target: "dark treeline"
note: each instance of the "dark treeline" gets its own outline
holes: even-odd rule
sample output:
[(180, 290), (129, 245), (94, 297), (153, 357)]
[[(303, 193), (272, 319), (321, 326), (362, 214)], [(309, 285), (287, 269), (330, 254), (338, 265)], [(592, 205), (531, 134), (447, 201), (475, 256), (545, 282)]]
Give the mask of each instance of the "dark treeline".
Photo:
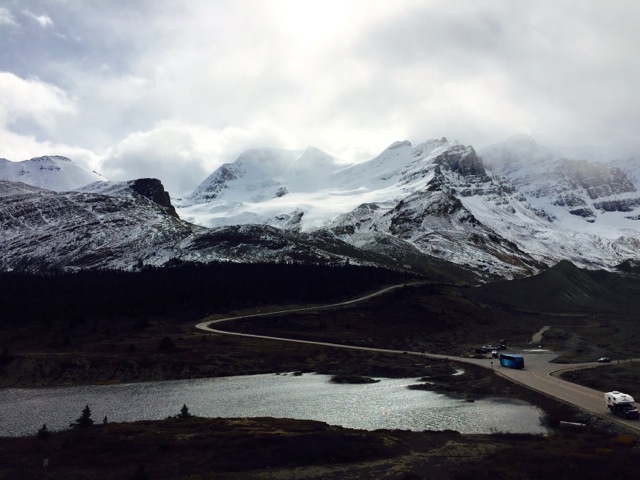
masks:
[(410, 277), (397, 272), (367, 267), (267, 264), (242, 264), (221, 263), (205, 265), (183, 265), (171, 268), (147, 268), (140, 272), (94, 271), (40, 275), (17, 273), (0, 273), (0, 322), (5, 324), (37, 321), (47, 323), (53, 322), (80, 323), (90, 319), (145, 318), (152, 316), (177, 316), (184, 319), (215, 313), (223, 313), (230, 309), (284, 303), (308, 303), (333, 301), (367, 291), (377, 286), (405, 280)]

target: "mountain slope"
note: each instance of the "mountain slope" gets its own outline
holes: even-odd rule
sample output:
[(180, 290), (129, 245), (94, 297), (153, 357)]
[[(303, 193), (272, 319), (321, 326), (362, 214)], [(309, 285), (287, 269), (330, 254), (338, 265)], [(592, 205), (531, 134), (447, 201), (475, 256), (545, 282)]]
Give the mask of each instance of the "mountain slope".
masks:
[(551, 268), (531, 277), (509, 281), (496, 282), (473, 289), (472, 295), (485, 301), (490, 300), (528, 311), (568, 312), (637, 312), (640, 307), (640, 275), (627, 275), (600, 270), (592, 271), (579, 268), (567, 261), (562, 261)]
[(487, 167), (495, 173), (505, 176), (518, 188), (533, 206), (545, 211), (554, 221), (559, 221), (576, 231), (612, 238), (628, 233), (635, 234), (640, 224), (636, 218), (640, 210), (640, 195), (633, 182), (621, 168), (609, 164), (564, 158), (556, 155), (538, 144), (529, 136), (518, 136), (486, 148), (480, 152)]
[(3, 270), (16, 270), (39, 271), (53, 269), (115, 268), (129, 270), (148, 265), (162, 266), (177, 261), (207, 262), (216, 261), (240, 261), (244, 262), (273, 261), (289, 262), (300, 261), (325, 263), (345, 261), (344, 257), (311, 245), (306, 245), (287, 238), (278, 230), (266, 227), (250, 226), (211, 230), (179, 220), (169, 208), (131, 189), (128, 195), (123, 188), (118, 195), (75, 192), (55, 192), (17, 183), (0, 181), (0, 264)]
[[(308, 235), (303, 233), (292, 235), (280, 229), (264, 225), (236, 225), (211, 229), (186, 222), (178, 218), (161, 183), (154, 179), (140, 179), (128, 182), (102, 182), (84, 187), (82, 192), (55, 192), (19, 183), (0, 181), (0, 270), (36, 271), (98, 269), (136, 270), (146, 266), (165, 266), (183, 262), (206, 263), (223, 261), (248, 263), (263, 262), (316, 264), (341, 264), (349, 263), (405, 270), (401, 261), (383, 253), (367, 252), (341, 240), (330, 232)], [(414, 270), (444, 282), (462, 278), (473, 283), (474, 275), (450, 264), (418, 254)]]
[(516, 212), (514, 205), (534, 222), (545, 222), (524, 205), (512, 186), (487, 175), (481, 160), (472, 148), (443, 141), (425, 144), (414, 147), (407, 143), (402, 146), (406, 151), (404, 157), (412, 159), (410, 164), (397, 172), (394, 186), (399, 190), (397, 197), (385, 203), (363, 205), (336, 220), (332, 226), (360, 247), (367, 248), (371, 243), (371, 233), (391, 235), (409, 242), (423, 252), (492, 274), (507, 275), (531, 273), (542, 266), (539, 260), (529, 255), (490, 225), (492, 215), (502, 219), (507, 215)]
[[(589, 208), (628, 216), (626, 225), (631, 225), (636, 195), (634, 184), (618, 169), (608, 170), (582, 162), (559, 159), (524, 137), (506, 146), (498, 146), (482, 151), (499, 175), (485, 168), (484, 159), (472, 148), (441, 138), (414, 145), (407, 141), (396, 142), (370, 161), (344, 167), (338, 161), (316, 149), (299, 152), (280, 150), (253, 150), (241, 155), (237, 161), (220, 167), (188, 198), (178, 204), (181, 217), (202, 225), (261, 224), (275, 227), (291, 233), (302, 232), (308, 234), (329, 230), (343, 240), (362, 249), (391, 256), (398, 260), (410, 251), (447, 260), (487, 274), (511, 277), (527, 275), (565, 259), (587, 268), (608, 268), (635, 256), (640, 242), (637, 230), (619, 225), (623, 229), (607, 229), (606, 234), (595, 228), (575, 227), (575, 221), (589, 226)], [(304, 167), (310, 161), (314, 168)], [(556, 173), (550, 179), (549, 169)]]
[(19, 162), (12, 162), (0, 157), (0, 180), (23, 183), (55, 191), (66, 191), (81, 187), (92, 182), (106, 180), (100, 175), (85, 168), (68, 158), (60, 156), (43, 156)]
[(110, 267), (127, 269), (139, 263), (162, 264), (177, 241), (196, 232), (199, 228), (179, 221), (171, 216), (164, 207), (141, 195), (109, 196), (75, 192), (54, 192), (49, 190), (30, 188), (10, 182), (0, 182), (0, 260), (5, 270), (20, 269), (73, 268), (97, 268)]

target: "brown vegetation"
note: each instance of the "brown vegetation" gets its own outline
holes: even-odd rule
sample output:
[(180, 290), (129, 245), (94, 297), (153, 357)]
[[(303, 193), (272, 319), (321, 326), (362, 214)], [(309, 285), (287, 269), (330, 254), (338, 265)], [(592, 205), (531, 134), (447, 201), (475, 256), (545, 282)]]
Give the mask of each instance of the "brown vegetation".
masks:
[(455, 432), (361, 431), (330, 426), (320, 422), (265, 418), (245, 419), (209, 419), (186, 417), (124, 424), (105, 424), (50, 434), (45, 437), (0, 438), (0, 479), (113, 480), (144, 478), (157, 480), (284, 479), (398, 479), (402, 478), (425, 479), (565, 478), (570, 479), (632, 478), (640, 457), (634, 436), (609, 434), (585, 428), (577, 432), (564, 431), (548, 437), (525, 435), (461, 435)]
[[(164, 421), (98, 425), (54, 434), (44, 429), (30, 438), (0, 439), (0, 480), (17, 478), (80, 479), (176, 479), (193, 480), (267, 478), (297, 479), (502, 478), (610, 478), (633, 475), (638, 459), (637, 437), (612, 433), (593, 425), (569, 431), (557, 430), (548, 437), (521, 435), (462, 435), (452, 432), (367, 432), (331, 427), (318, 422), (270, 419), (204, 419), (185, 416)], [(505, 395), (524, 399), (545, 409), (547, 426), (558, 427), (561, 421), (583, 422), (580, 412), (511, 383), (482, 369), (465, 366), (463, 375), (453, 376), (456, 364), (415, 355), (385, 354), (202, 333), (192, 329), (200, 311), (212, 305), (204, 299), (181, 313), (179, 303), (151, 315), (129, 298), (129, 312), (86, 315), (76, 312), (77, 321), (66, 323), (59, 311), (55, 321), (16, 321), (0, 326), (0, 386), (44, 386), (188, 378), (293, 371), (327, 373), (349, 381), (375, 376), (423, 378), (421, 386), (472, 400), (485, 395)], [(562, 362), (592, 360), (605, 354), (615, 361), (595, 372), (591, 369), (564, 374), (570, 379), (603, 390), (615, 388), (632, 394), (640, 376), (635, 363), (616, 361), (640, 346), (640, 331), (633, 305), (620, 304), (614, 312), (617, 297), (599, 298), (593, 308), (574, 286), (570, 294), (581, 301), (576, 307), (565, 294), (555, 303), (552, 296), (574, 272), (565, 265), (547, 279), (526, 279), (526, 283), (508, 282), (477, 288), (438, 284), (404, 288), (361, 304), (330, 310), (272, 316), (221, 324), (226, 329), (277, 336), (458, 355), (474, 355), (477, 346), (505, 339), (510, 346), (525, 345), (542, 326), (550, 326), (541, 343), (564, 351)], [(227, 306), (211, 319), (242, 313), (256, 313), (269, 307), (244, 303), (233, 310)], [(619, 286), (602, 274), (586, 278), (590, 290), (597, 284)], [(548, 283), (550, 289), (533, 304), (530, 294), (540, 290), (535, 281)], [(292, 302), (282, 296), (281, 305)], [(599, 296), (607, 297), (604, 286)]]

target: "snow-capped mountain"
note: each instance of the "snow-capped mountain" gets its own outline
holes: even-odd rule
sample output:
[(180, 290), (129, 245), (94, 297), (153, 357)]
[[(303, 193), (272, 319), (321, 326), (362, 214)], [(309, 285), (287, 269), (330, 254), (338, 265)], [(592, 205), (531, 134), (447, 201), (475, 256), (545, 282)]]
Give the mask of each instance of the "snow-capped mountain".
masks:
[[(176, 203), (182, 218), (198, 224), (212, 227), (241, 224), (264, 224), (291, 229), (300, 227), (301, 214), (305, 215), (304, 224), (320, 226), (333, 214), (332, 204), (340, 203), (344, 198), (331, 202), (328, 187), (332, 182), (332, 174), (343, 166), (334, 158), (318, 149), (311, 147), (304, 151), (291, 151), (280, 149), (256, 149), (245, 152), (234, 163), (222, 165), (211, 175), (188, 197)], [(340, 207), (334, 214), (341, 212)]]
[(415, 152), (408, 152), (413, 148), (409, 142), (398, 142), (392, 145), (379, 156), (369, 162), (348, 166), (316, 148), (311, 147), (304, 151), (293, 151), (269, 149), (248, 151), (239, 157), (235, 162), (221, 166), (196, 189), (191, 195), (177, 204), (181, 217), (202, 225), (213, 226), (243, 223), (261, 223), (304, 231), (309, 231), (324, 227), (329, 227), (337, 216), (352, 211), (361, 205), (376, 202), (397, 202), (415, 189), (426, 184), (426, 179), (410, 182), (406, 178), (410, 173), (402, 170), (411, 168), (407, 161), (407, 155), (425, 156), (445, 150), (450, 146), (446, 139), (428, 142), (415, 148)]
[(59, 156), (42, 156), (19, 162), (13, 162), (0, 157), (0, 180), (22, 183), (55, 191), (68, 191), (95, 182), (105, 180), (102, 176), (65, 157)]
[[(472, 148), (441, 138), (414, 145), (407, 141), (396, 142), (370, 161), (345, 167), (338, 161), (316, 149), (297, 152), (278, 150), (253, 150), (241, 156), (236, 162), (221, 166), (178, 207), (181, 217), (202, 225), (214, 226), (247, 223), (269, 225), (292, 232), (331, 231), (340, 238), (359, 248), (400, 258), (413, 250), (482, 271), (507, 276), (528, 274), (566, 258), (583, 267), (608, 268), (637, 255), (639, 238), (634, 221), (637, 195), (633, 184), (622, 171), (579, 161), (562, 160), (522, 138), (483, 151), (497, 175), (485, 169), (483, 158)], [(593, 224), (589, 209), (595, 212), (615, 211), (626, 220), (611, 230), (609, 216), (600, 215), (606, 232), (583, 227)], [(304, 170), (304, 166), (310, 159), (316, 167)], [(550, 194), (553, 186), (556, 196)]]
[[(310, 147), (304, 151), (291, 151), (280, 149), (254, 149), (246, 151), (234, 163), (222, 165), (199, 186), (189, 198), (191, 203), (201, 203), (223, 197), (230, 202), (247, 200), (257, 203), (287, 195), (291, 191), (310, 191), (325, 187), (332, 172), (341, 166), (336, 159), (316, 148)], [(312, 177), (308, 172), (313, 172)]]
[(441, 268), (451, 273), (450, 264), (484, 275), (510, 277), (529, 275), (565, 259), (581, 267), (611, 269), (624, 262), (637, 260), (640, 249), (640, 198), (634, 180), (639, 171), (632, 161), (615, 165), (565, 158), (538, 145), (531, 137), (516, 137), (476, 152), (474, 148), (441, 138), (414, 145), (407, 141), (395, 142), (370, 161), (349, 165), (313, 147), (304, 150), (256, 149), (245, 152), (236, 161), (217, 168), (190, 196), (179, 200), (174, 208), (160, 181), (151, 178), (114, 183), (101, 180), (63, 193), (12, 182), (0, 183), (0, 269), (34, 269), (39, 266), (66, 269), (103, 267), (133, 269), (145, 265), (166, 265), (178, 261), (264, 261), (336, 263), (351, 262), (433, 272)]

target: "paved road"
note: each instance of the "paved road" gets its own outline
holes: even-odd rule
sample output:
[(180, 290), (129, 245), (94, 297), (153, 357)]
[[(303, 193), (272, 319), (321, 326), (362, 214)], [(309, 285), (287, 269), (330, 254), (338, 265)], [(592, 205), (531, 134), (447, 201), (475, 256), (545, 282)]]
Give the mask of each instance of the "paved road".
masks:
[[(640, 422), (636, 420), (627, 420), (614, 416), (607, 410), (604, 399), (604, 393), (596, 390), (563, 380), (557, 376), (562, 371), (586, 368), (608, 368), (611, 364), (586, 363), (578, 364), (555, 364), (550, 362), (558, 356), (552, 352), (526, 350), (519, 351), (525, 358), (525, 369), (518, 370), (501, 367), (498, 362), (494, 361), (494, 368), (497, 373), (505, 378), (542, 393), (577, 407), (609, 421), (615, 422), (637, 432), (640, 432)], [(459, 361), (463, 359), (451, 358)], [(487, 362), (483, 360), (479, 362)]]
[(606, 368), (612, 364), (587, 363), (583, 364), (557, 364), (549, 363), (558, 356), (550, 351), (539, 349), (524, 349), (520, 351), (510, 351), (510, 353), (521, 353), (525, 358), (525, 369), (519, 370), (501, 367), (496, 359), (478, 359), (410, 351), (406, 351), (304, 340), (226, 331), (214, 328), (214, 325), (235, 320), (288, 313), (332, 308), (357, 303), (405, 286), (418, 284), (419, 283), (391, 286), (351, 300), (328, 305), (316, 306), (248, 315), (244, 315), (204, 321), (196, 325), (197, 329), (213, 333), (236, 336), (268, 339), (273, 340), (327, 346), (331, 347), (385, 353), (406, 354), (438, 359), (446, 359), (458, 362), (472, 364), (493, 370), (499, 375), (514, 382), (580, 408), (597, 416), (624, 426), (633, 431), (640, 432), (640, 420), (624, 420), (609, 413), (604, 403), (604, 393), (563, 380), (556, 376), (560, 371), (584, 368)]

